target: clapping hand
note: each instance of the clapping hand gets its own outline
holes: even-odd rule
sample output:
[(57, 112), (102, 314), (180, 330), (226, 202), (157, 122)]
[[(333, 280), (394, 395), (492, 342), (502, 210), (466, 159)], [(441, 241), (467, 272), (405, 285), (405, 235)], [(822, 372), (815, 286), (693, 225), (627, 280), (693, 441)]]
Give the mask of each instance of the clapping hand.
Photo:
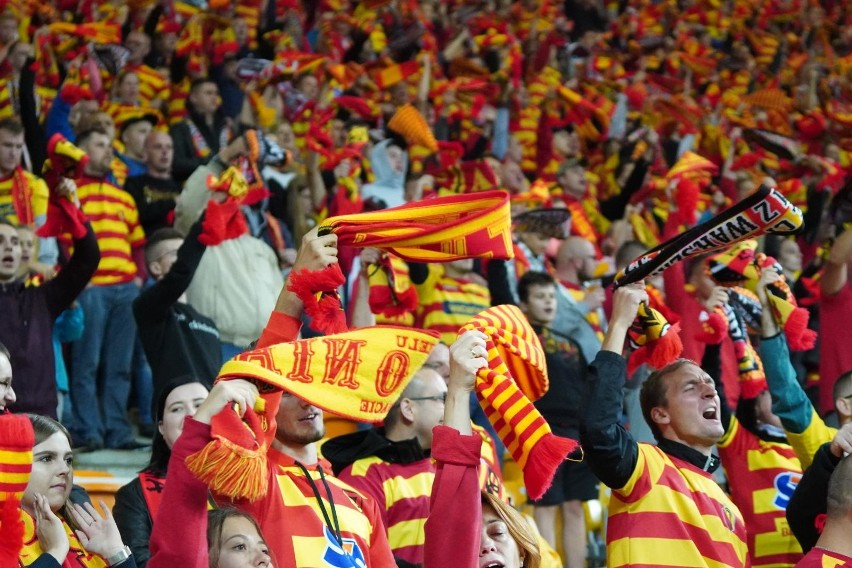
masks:
[(65, 527), (60, 519), (51, 509), (47, 497), (37, 493), (34, 498), (33, 515), (36, 523), (35, 530), (39, 545), (43, 551), (56, 559), (59, 564), (64, 563), (70, 546)]
[(108, 558), (120, 552), (125, 547), (111, 511), (101, 499), (99, 503), (103, 512), (103, 516), (89, 503), (81, 504), (74, 504), (69, 510), (70, 515), (79, 528), (75, 531), (83, 547), (87, 551), (98, 555), (104, 558)]

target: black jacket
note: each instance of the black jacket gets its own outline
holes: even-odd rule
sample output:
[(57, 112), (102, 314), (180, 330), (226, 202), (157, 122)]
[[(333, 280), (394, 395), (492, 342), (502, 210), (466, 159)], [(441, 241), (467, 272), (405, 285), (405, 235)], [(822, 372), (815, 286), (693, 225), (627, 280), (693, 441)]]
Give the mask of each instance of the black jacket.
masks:
[(201, 165), (205, 164), (219, 152), (222, 134), (227, 126), (226, 119), (220, 108), (215, 114), (212, 128), (208, 127), (203, 117), (197, 113), (191, 108), (191, 104), (187, 101), (188, 117), (195, 125), (210, 149), (210, 155), (203, 159), (198, 157), (192, 140), (191, 130), (186, 119), (174, 125), (170, 131), (173, 141), (174, 149), (173, 176), (176, 181), (183, 182)]
[(140, 479), (137, 477), (129, 483), (120, 488), (116, 493), (113, 514), (123, 541), (132, 550), (136, 565), (140, 568), (144, 568), (150, 558), (149, 544), (153, 523), (142, 491)]
[(331, 463), (334, 474), (338, 475), (344, 469), (358, 460), (368, 457), (375, 456), (389, 463), (404, 464), (413, 463), (430, 457), (430, 452), (421, 448), (417, 438), (396, 442), (387, 439), (381, 427), (368, 430), (355, 432), (337, 437), (326, 442), (322, 448), (322, 454)]
[(840, 461), (830, 450), (831, 443), (825, 443), (815, 454), (811, 466), (805, 471), (788, 504), (786, 511), (787, 520), (790, 528), (802, 547), (803, 552), (807, 554), (815, 545), (820, 535), (815, 523), (818, 516), (826, 513), (827, 508), (828, 486), (829, 480), (834, 470)]
[(162, 279), (142, 291), (133, 303), (133, 311), (141, 343), (151, 367), (154, 389), (156, 393), (174, 378), (185, 375), (195, 376), (204, 384), (210, 388), (221, 365), (221, 355), (218, 330), (212, 320), (204, 316), (188, 304), (177, 301), (189, 286), (206, 249), (205, 245), (198, 240), (206, 213), (200, 219), (193, 225), (178, 251), (176, 260), (168, 273)]

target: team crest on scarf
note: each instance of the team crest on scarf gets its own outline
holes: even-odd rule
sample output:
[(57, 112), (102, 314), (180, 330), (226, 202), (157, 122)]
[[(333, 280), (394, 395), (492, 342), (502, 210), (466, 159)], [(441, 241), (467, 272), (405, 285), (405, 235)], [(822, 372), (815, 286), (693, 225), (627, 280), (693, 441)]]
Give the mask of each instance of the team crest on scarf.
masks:
[(324, 527), (324, 532), (326, 540), (326, 548), (323, 555), (323, 560), (327, 566), (335, 568), (366, 568), (366, 561), (363, 553), (356, 541), (350, 538), (342, 538), (342, 543), (338, 543), (336, 538), (328, 527)]

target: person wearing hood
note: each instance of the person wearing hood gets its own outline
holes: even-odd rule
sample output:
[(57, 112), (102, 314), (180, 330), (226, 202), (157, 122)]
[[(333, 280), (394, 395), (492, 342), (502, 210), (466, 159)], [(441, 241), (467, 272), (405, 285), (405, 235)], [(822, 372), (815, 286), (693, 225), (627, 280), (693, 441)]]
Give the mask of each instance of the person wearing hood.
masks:
[(373, 146), (370, 152), (370, 162), (374, 175), (374, 182), (362, 186), (362, 194), (364, 201), (372, 204), (367, 207), (374, 210), (399, 206), (405, 203), (405, 181), (408, 168), (408, 155), (406, 151), (404, 142), (396, 137), (390, 137)]
[(331, 464), (336, 477), (368, 495), (379, 505), (384, 525), (387, 529), (390, 547), (399, 566), (423, 565), (424, 555), (424, 526), (430, 510), (430, 497), (435, 471), (430, 455), (433, 428), (442, 422), (447, 386), (441, 375), (433, 369), (424, 367), (415, 375), (400, 397), (388, 412), (383, 427), (344, 435), (331, 440), (322, 447), (323, 455)]
[(172, 127), (170, 132), (174, 145), (173, 175), (176, 181), (184, 182), (196, 168), (210, 161), (221, 148), (225, 146), (230, 133), (225, 116), (221, 108), (221, 101), (216, 83), (212, 79), (202, 78), (192, 82), (187, 101), (188, 114), (186, 118)]

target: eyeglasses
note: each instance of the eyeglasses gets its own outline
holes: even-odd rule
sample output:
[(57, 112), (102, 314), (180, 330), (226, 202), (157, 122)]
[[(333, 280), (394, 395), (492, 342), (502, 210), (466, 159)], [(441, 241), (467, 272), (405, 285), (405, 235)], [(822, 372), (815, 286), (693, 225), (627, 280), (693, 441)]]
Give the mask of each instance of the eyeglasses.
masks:
[(445, 403), (447, 398), (447, 394), (446, 392), (439, 395), (430, 396), (422, 397), (405, 397), (409, 400), (414, 401), (420, 401), (429, 400), (438, 402)]

